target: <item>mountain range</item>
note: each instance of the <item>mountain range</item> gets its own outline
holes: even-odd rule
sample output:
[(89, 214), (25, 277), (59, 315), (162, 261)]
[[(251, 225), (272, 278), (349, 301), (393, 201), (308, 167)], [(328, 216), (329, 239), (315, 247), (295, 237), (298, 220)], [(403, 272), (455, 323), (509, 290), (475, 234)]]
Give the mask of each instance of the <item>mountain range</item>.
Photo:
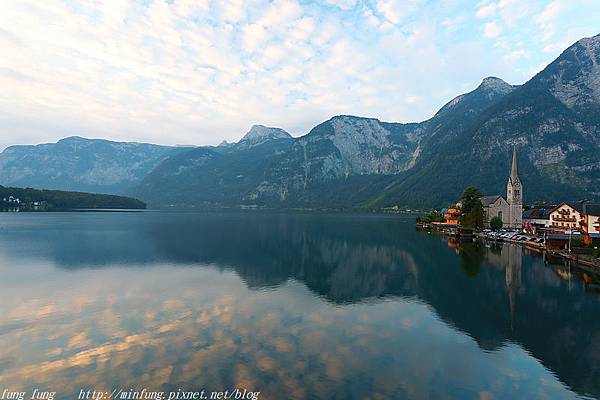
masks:
[(465, 186), (476, 185), (486, 194), (503, 194), (510, 167), (511, 151), (514, 145), (518, 153), (519, 169), (526, 201), (574, 199), (600, 200), (600, 35), (580, 40), (568, 48), (554, 61), (522, 86), (511, 85), (496, 77), (488, 77), (474, 90), (450, 100), (430, 119), (417, 123), (391, 123), (369, 118), (341, 115), (317, 125), (305, 135), (296, 138), (281, 129), (255, 125), (239, 142), (192, 148), (185, 148), (73, 138), (64, 139), (54, 144), (8, 147), (0, 156), (0, 184), (7, 185), (134, 195), (156, 207), (234, 207), (243, 205), (279, 208), (354, 208), (375, 209), (394, 206), (421, 208), (446, 205), (456, 200)]
[(138, 183), (163, 160), (170, 155), (186, 149), (151, 144), (115, 142), (99, 139), (87, 139), (80, 137), (70, 137), (61, 140), (56, 143), (36, 145), (21, 145), (8, 147), (0, 155), (0, 182), (5, 185), (46, 189), (68, 190), (112, 194), (124, 194)]

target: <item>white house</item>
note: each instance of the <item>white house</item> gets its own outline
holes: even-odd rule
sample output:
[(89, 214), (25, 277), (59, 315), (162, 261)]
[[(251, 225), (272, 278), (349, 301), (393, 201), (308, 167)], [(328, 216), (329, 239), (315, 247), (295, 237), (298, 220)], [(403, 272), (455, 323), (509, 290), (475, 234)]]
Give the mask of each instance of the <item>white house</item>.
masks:
[(550, 226), (555, 229), (564, 231), (576, 229), (580, 229), (580, 223), (582, 219), (582, 205), (579, 203), (568, 203), (564, 202), (559, 205), (550, 211)]

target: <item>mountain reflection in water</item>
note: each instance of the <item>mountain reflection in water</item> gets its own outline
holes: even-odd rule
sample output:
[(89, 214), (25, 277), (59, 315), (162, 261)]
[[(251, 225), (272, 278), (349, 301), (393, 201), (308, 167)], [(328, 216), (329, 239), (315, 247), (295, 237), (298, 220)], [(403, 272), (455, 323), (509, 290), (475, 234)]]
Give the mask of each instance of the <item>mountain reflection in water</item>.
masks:
[(545, 266), (542, 257), (527, 253), (519, 246), (456, 243), (415, 231), (412, 218), (345, 215), (295, 215), (252, 213), (203, 214), (150, 212), (146, 213), (25, 214), (5, 216), (0, 231), (0, 387), (47, 388), (70, 394), (82, 388), (146, 387), (173, 391), (182, 388), (224, 389), (236, 386), (261, 391), (264, 398), (518, 398), (600, 396), (600, 297), (593, 285), (586, 286), (569, 267)]

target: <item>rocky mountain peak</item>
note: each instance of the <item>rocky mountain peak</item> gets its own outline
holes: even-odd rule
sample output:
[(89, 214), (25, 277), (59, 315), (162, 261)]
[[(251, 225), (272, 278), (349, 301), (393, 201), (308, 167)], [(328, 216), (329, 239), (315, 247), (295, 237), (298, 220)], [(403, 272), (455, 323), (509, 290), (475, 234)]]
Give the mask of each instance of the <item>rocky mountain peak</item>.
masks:
[(330, 123), (334, 129), (334, 132), (345, 134), (349, 133), (355, 130), (359, 131), (364, 130), (368, 132), (374, 129), (379, 129), (381, 125), (380, 121), (374, 118), (369, 118), (346, 115), (334, 116), (334, 117), (330, 119)]
[(468, 93), (460, 95), (456, 97), (447, 103), (436, 113), (436, 117), (440, 117), (458, 107), (464, 108), (464, 112), (478, 112), (482, 109), (490, 105), (491, 103), (515, 90), (519, 86), (512, 85), (497, 77), (490, 76), (483, 79), (480, 85), (474, 90)]
[[(577, 43), (587, 48), (592, 48), (597, 49), (600, 45), (600, 34), (599, 34), (592, 37), (588, 37), (580, 39)], [(596, 57), (597, 59), (597, 55), (596, 53)]]
[(66, 144), (73, 143), (77, 143), (89, 141), (91, 139), (87, 139), (79, 136), (72, 136), (64, 138), (63, 138), (57, 141), (59, 142), (56, 143)]
[(507, 94), (514, 90), (514, 86), (497, 77), (492, 76), (484, 78), (482, 82), (477, 89), (482, 90), (491, 91), (497, 94), (501, 94), (502, 95)]
[(270, 140), (286, 138), (291, 138), (290, 134), (284, 130), (279, 128), (269, 127), (262, 125), (253, 125), (250, 129), (239, 142), (239, 144), (243, 144), (254, 145), (258, 144), (263, 143)]
[(535, 78), (544, 85), (548, 86), (552, 94), (566, 106), (571, 109), (582, 107), (586, 108), (591, 104), (600, 104), (600, 34), (592, 37), (581, 39), (568, 48), (554, 61), (550, 64)]

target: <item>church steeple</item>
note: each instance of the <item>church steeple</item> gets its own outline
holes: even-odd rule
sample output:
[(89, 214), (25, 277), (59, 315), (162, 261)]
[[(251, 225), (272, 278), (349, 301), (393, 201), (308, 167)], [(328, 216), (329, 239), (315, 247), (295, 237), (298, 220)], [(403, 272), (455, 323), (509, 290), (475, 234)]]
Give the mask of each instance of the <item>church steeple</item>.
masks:
[(518, 168), (517, 161), (516, 148), (514, 145), (513, 147), (512, 162), (510, 180), (514, 183), (520, 180), (518, 176)]
[(514, 228), (522, 228), (522, 212), (523, 208), (522, 204), (523, 194), (523, 189), (522, 184), (518, 175), (518, 170), (516, 148), (517, 147), (513, 146), (511, 172), (507, 184), (507, 200), (509, 207), (509, 227)]

